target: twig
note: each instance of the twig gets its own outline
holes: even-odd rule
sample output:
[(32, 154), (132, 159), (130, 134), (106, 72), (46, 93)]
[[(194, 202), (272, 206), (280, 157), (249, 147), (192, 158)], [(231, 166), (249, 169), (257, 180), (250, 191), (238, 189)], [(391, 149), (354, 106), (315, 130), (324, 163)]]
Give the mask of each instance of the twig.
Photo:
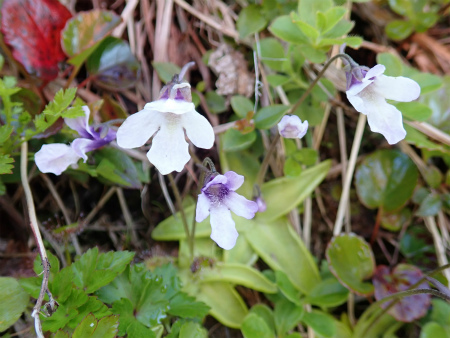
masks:
[(354, 139), (351, 151), (349, 162), (341, 196), (337, 214), (333, 234), (334, 236), (338, 236), (341, 232), (343, 223), (343, 220), (349, 195), (350, 191), (350, 188), (356, 163), (357, 157), (359, 150), (366, 121), (366, 115), (360, 113), (358, 120)]
[(405, 121), (405, 122), (419, 131), (432, 138), (440, 142), (450, 146), (450, 135), (429, 124), (424, 122), (410, 121)]
[(95, 217), (98, 212), (110, 198), (115, 192), (116, 188), (117, 187), (111, 187), (106, 193), (99, 201), (94, 208), (83, 221), (85, 224), (89, 224), (91, 220)]
[[(436, 223), (434, 217), (430, 216), (426, 216), (428, 217), (424, 217), (424, 221), (433, 238), (434, 243), (436, 250), (436, 254), (439, 265), (443, 266), (449, 264), (446, 254), (445, 248), (443, 244), (442, 239), (438, 231)], [(443, 273), (447, 280), (450, 284), (450, 270), (444, 270)]]
[(121, 188), (117, 188), (116, 191), (122, 211), (125, 221), (126, 224), (131, 235), (131, 238), (133, 242), (133, 245), (137, 247), (139, 244), (136, 232), (134, 228), (134, 223), (130, 212), (123, 193), (123, 189)]
[(36, 215), (32, 193), (28, 181), (27, 170), (28, 158), (27, 160), (28, 152), (28, 144), (24, 139), (21, 148), (21, 161), (20, 168), (22, 185), (24, 189), (30, 221), (30, 225), (34, 235), (40, 254), (43, 267), (43, 278), (39, 295), (31, 315), (35, 320), (35, 327), (36, 333), (39, 338), (44, 338), (42, 327), (39, 316), (41, 307), (46, 293), (49, 295), (50, 302), (54, 301), (48, 287), (48, 283), (50, 271), (50, 265), (40, 232)]
[[(65, 219), (66, 225), (68, 225), (72, 224), (69, 214), (63, 202), (54, 185), (47, 175), (43, 174), (41, 174), (41, 176), (46, 184), (50, 192), (61, 210)], [(70, 233), (71, 240), (73, 244), (75, 251), (77, 255), (81, 255), (82, 253), (78, 239), (75, 233)]]

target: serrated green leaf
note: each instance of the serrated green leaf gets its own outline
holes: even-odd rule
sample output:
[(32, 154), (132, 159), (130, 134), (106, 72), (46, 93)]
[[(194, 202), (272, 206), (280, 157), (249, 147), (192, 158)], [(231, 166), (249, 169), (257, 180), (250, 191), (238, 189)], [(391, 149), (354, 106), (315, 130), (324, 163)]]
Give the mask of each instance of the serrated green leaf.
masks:
[(98, 248), (96, 247), (89, 250), (81, 256), (79, 260), (72, 264), (72, 268), (74, 272), (74, 282), (78, 287), (83, 288), (89, 293), (91, 293), (108, 284), (117, 276), (123, 272), (134, 256), (134, 253), (125, 251), (121, 252), (113, 252), (98, 254)]
[(10, 163), (14, 163), (14, 159), (9, 156), (11, 155), (7, 154), (3, 155), (0, 154), (0, 174), (12, 174), (12, 169), (15, 167)]
[(0, 126), (0, 144), (4, 143), (7, 140), (11, 134), (13, 130), (13, 127), (10, 125), (2, 125), (4, 126)]
[(115, 315), (111, 315), (107, 317), (97, 320), (93, 314), (88, 314), (85, 318), (74, 331), (72, 338), (114, 338), (118, 330), (119, 321), (119, 317)]

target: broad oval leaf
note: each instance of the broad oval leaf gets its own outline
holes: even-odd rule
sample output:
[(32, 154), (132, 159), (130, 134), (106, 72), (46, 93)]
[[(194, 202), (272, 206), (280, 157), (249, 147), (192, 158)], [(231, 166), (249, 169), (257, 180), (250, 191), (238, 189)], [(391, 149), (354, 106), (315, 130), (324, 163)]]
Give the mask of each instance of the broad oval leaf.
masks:
[(17, 280), (11, 277), (0, 277), (0, 291), (1, 289), (0, 298), (0, 332), (4, 331), (16, 322), (22, 314), (26, 308), (29, 302), (30, 298), (17, 281)]
[(140, 70), (140, 64), (132, 53), (129, 44), (125, 41), (117, 38), (109, 37), (100, 43), (98, 47), (89, 57), (86, 64), (88, 72), (95, 82), (100, 86), (112, 89), (124, 89), (134, 85), (139, 74)]
[(277, 37), (287, 42), (298, 44), (303, 44), (308, 42), (308, 39), (292, 20), (289, 14), (288, 15), (280, 16), (273, 21), (269, 28), (270, 31)]
[(262, 11), (260, 6), (251, 4), (243, 8), (239, 15), (239, 17), (236, 24), (240, 37), (244, 38), (249, 35), (260, 31), (267, 25), (267, 20)]
[(349, 292), (347, 288), (343, 287), (341, 283), (333, 277), (326, 279), (321, 281), (310, 293), (303, 301), (305, 303), (315, 305), (321, 307), (335, 307), (343, 304), (347, 301)]
[[(418, 282), (423, 276), (422, 271), (413, 265), (403, 264), (399, 264), (391, 271), (388, 266), (381, 265), (377, 267), (373, 279), (373, 284), (375, 288), (375, 298), (379, 300), (401, 291), (405, 291)], [(427, 312), (430, 302), (431, 294), (417, 294), (403, 297), (387, 312), (399, 321), (406, 322), (412, 322), (424, 316)], [(428, 283), (424, 281), (416, 288), (423, 289), (429, 289)], [(380, 306), (387, 308), (392, 301), (387, 301)]]
[(121, 20), (120, 16), (111, 11), (99, 10), (92, 10), (85, 12), (81, 12), (76, 16), (67, 22), (67, 24), (62, 33), (62, 46), (67, 55), (68, 55), (72, 58), (68, 62), (76, 66), (80, 66), (86, 59), (97, 47), (100, 42), (109, 35), (116, 26), (120, 24)]
[(265, 212), (257, 214), (257, 219), (268, 223), (286, 214), (300, 203), (313, 192), (316, 187), (322, 182), (328, 172), (331, 165), (331, 161), (325, 161), (315, 166), (307, 169), (299, 175), (295, 177), (285, 177), (272, 180), (262, 185), (261, 189), (262, 195), (266, 202), (267, 208)]
[(238, 151), (243, 150), (248, 148), (255, 142), (257, 135), (255, 131), (252, 131), (249, 133), (244, 134), (239, 131), (235, 129), (228, 129), (221, 137), (223, 144), (222, 149), (226, 152)]
[(45, 80), (51, 80), (57, 77), (58, 73), (58, 63), (64, 60), (66, 57), (61, 47), (60, 41), (61, 31), (64, 27), (68, 19), (72, 16), (68, 9), (58, 1), (50, 0), (4, 0), (1, 9), (1, 30), (3, 34), (4, 42), (11, 47), (12, 54), (15, 59), (24, 66), (27, 72)]
[(424, 325), (420, 334), (420, 338), (448, 338), (447, 332), (445, 328), (439, 324), (435, 322), (428, 322), (428, 323)]
[(217, 263), (213, 269), (202, 269), (199, 275), (200, 275), (201, 282), (208, 282), (215, 281), (230, 282), (234, 284), (242, 285), (255, 290), (267, 293), (275, 293), (277, 289), (276, 285), (268, 279), (258, 270), (243, 264)]
[(373, 284), (363, 281), (372, 276), (375, 268), (375, 263), (373, 253), (368, 243), (361, 237), (351, 234), (345, 234), (333, 238), (329, 244), (326, 251), (326, 255), (330, 270), (337, 279), (345, 286), (359, 295), (371, 295), (374, 290)]
[(321, 311), (317, 310), (314, 310), (310, 312), (305, 312), (304, 317), (303, 315), (302, 321), (310, 327), (318, 334), (322, 337), (329, 338), (334, 337), (336, 332), (336, 328), (335, 321), (332, 316)]
[(357, 194), (361, 202), (367, 207), (371, 209), (378, 208), (382, 208), (387, 211), (392, 211), (397, 209), (404, 205), (412, 195), (417, 182), (418, 174), (417, 168), (407, 155), (395, 150), (379, 150), (368, 156), (364, 160), (357, 169), (355, 176), (355, 182)]
[(245, 338), (270, 338), (274, 337), (274, 333), (269, 327), (263, 318), (262, 318), (255, 313), (249, 313), (243, 321), (241, 329), (243, 334)]
[(248, 313), (248, 309), (241, 297), (231, 284), (224, 282), (209, 282), (200, 284), (200, 288), (199, 293), (195, 296), (198, 300), (202, 301), (210, 307), (210, 314), (223, 324), (232, 328), (240, 328), (244, 319)]
[(266, 263), (274, 270), (280, 270), (284, 272), (295, 287), (303, 293), (308, 295), (320, 281), (320, 277), (317, 266), (314, 261), (311, 255), (298, 235), (284, 219), (279, 221), (270, 223), (257, 222), (252, 229), (249, 229), (245, 234), (246, 238), (253, 248)]

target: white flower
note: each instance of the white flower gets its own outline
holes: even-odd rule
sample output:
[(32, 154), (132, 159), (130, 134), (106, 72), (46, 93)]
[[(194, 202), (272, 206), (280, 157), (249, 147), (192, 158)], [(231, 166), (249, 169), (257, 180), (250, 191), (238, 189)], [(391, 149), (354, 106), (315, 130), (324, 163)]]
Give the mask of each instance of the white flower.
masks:
[(112, 141), (116, 138), (116, 131), (104, 125), (100, 125), (97, 129), (89, 125), (89, 121), (90, 111), (88, 106), (83, 106), (84, 116), (73, 118), (65, 118), (64, 121), (70, 128), (78, 132), (81, 137), (76, 139), (69, 145), (59, 143), (49, 144), (44, 144), (41, 148), (35, 155), (35, 162), (40, 171), (44, 173), (52, 173), (56, 175), (60, 175), (64, 171), (70, 166), (75, 166), (81, 157), (86, 163), (87, 157), (86, 153), (102, 147)]
[(392, 77), (383, 75), (386, 66), (381, 65), (377, 65), (370, 69), (363, 67), (354, 67), (347, 72), (347, 97), (350, 102), (357, 111), (366, 115), (371, 131), (380, 133), (385, 137), (389, 144), (394, 144), (405, 138), (406, 132), (403, 127), (401, 112), (394, 106), (386, 102), (386, 99), (404, 102), (412, 101), (418, 98), (420, 94), (420, 86), (414, 81), (405, 77)]
[(248, 200), (235, 192), (244, 182), (244, 176), (239, 175), (231, 170), (223, 175), (210, 176), (203, 188), (199, 196), (196, 211), (196, 221), (200, 222), (207, 218), (210, 213), (210, 221), (212, 230), (211, 237), (221, 248), (228, 250), (234, 248), (238, 235), (235, 228), (235, 224), (231, 216), (230, 210), (239, 216), (249, 219), (253, 218), (258, 210), (258, 206), (256, 202)]
[(164, 175), (168, 174), (175, 170), (179, 172), (183, 170), (184, 166), (189, 160), (188, 144), (185, 139), (185, 132), (190, 141), (196, 146), (201, 148), (210, 149), (214, 143), (214, 132), (208, 120), (197, 112), (191, 98), (190, 84), (186, 83), (178, 83), (178, 78), (174, 77), (174, 83), (169, 83), (163, 88), (159, 99), (146, 104), (142, 110), (128, 117), (118, 130), (117, 135), (117, 144), (123, 148), (134, 148), (142, 146), (153, 136), (151, 148), (147, 154), (149, 161)]
[(306, 134), (308, 127), (308, 121), (305, 120), (303, 123), (299, 117), (295, 115), (285, 115), (278, 124), (278, 128), (280, 135), (286, 138), (292, 138), (290, 139), (296, 138), (300, 139)]

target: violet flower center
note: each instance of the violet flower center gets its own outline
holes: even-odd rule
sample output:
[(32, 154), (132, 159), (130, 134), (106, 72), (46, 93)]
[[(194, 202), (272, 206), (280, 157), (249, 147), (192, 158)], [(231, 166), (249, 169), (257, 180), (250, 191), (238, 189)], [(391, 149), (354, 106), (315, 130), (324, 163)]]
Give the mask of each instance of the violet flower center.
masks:
[(229, 193), (229, 189), (224, 185), (219, 183), (220, 184), (214, 184), (210, 186), (204, 191), (205, 195), (209, 198), (211, 203), (215, 204), (220, 203), (222, 203), (224, 199)]

